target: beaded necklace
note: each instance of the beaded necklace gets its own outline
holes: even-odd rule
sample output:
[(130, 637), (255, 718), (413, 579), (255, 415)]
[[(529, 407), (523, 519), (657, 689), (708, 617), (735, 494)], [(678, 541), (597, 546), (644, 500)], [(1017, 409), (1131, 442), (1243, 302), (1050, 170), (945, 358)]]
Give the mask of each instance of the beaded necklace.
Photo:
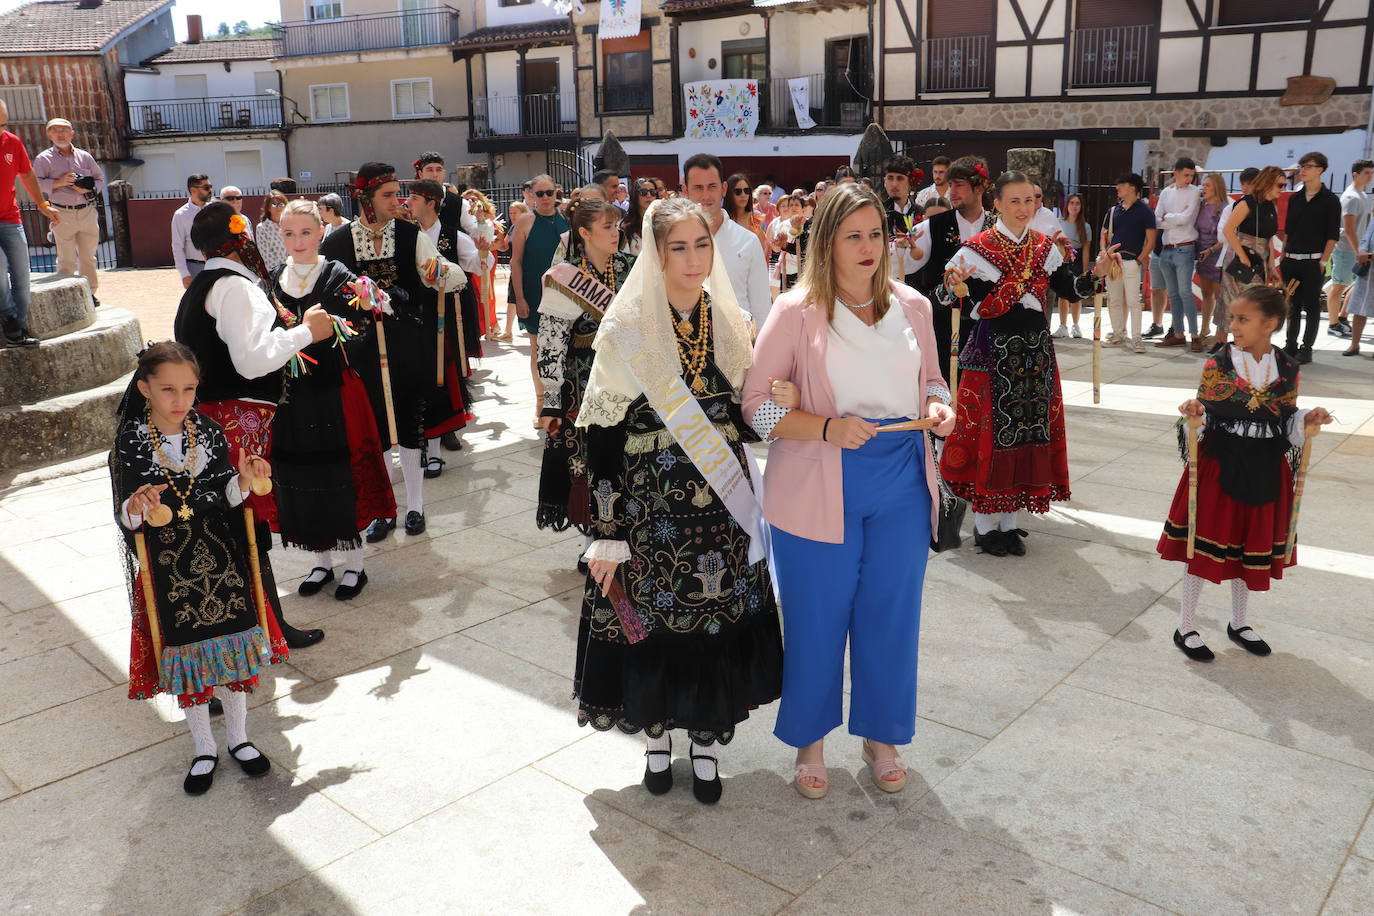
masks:
[[(182, 423), (185, 437), (185, 450), (181, 467), (174, 467), (165, 449), (165, 442), (160, 431), (153, 421), (150, 408), (146, 420), (150, 439), (157, 457), (160, 459), (159, 466), (169, 486), (182, 504), (177, 511), (178, 517), (187, 522), (194, 514), (188, 502), (197, 476), (192, 469), (192, 453), (196, 444), (196, 429), (189, 414)], [(173, 477), (173, 472), (187, 475), (189, 479), (184, 494), (178, 487)], [(167, 517), (170, 521), (170, 512)]]
[(673, 322), (675, 337), (681, 360), (684, 365), (684, 376), (690, 376), (690, 388), (696, 394), (701, 394), (705, 390), (706, 382), (703, 375), (708, 357), (711, 329), (711, 311), (706, 305), (705, 291), (701, 290), (695, 309), (699, 316), (699, 322), (694, 336), (691, 317), (680, 317)]
[(617, 280), (615, 271), (614, 252), (607, 257), (604, 273), (589, 264), (584, 250), (580, 260), (580, 266), (582, 270), (608, 287), (613, 294), (617, 289)]

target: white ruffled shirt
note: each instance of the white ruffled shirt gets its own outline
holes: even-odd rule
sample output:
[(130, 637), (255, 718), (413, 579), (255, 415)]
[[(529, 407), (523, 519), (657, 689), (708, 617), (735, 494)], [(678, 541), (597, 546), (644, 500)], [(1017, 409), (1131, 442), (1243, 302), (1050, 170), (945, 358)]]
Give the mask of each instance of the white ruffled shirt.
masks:
[(273, 328), (277, 318), (275, 310), (259, 284), (257, 275), (243, 264), (227, 258), (217, 257), (207, 261), (206, 270), (231, 269), (239, 276), (221, 278), (211, 286), (205, 302), (205, 310), (216, 322), (216, 331), (227, 347), (235, 370), (244, 378), (255, 379), (280, 369), (298, 352), (312, 342), (311, 330), (303, 324), (293, 329)]
[[(971, 267), (973, 271), (971, 277), (995, 283), (1001, 276), (1001, 271), (980, 255), (966, 247), (961, 247), (947, 265), (946, 270), (957, 267)], [(1063, 254), (1057, 245), (1052, 245), (1043, 267), (1045, 273), (1052, 274), (1063, 264)], [(996, 231), (1011, 241), (1018, 243), (1023, 240), (1030, 227), (1017, 236), (999, 219), (995, 227)], [(1028, 292), (1021, 297), (1020, 302), (1028, 309), (1043, 312), (1044, 306), (1035, 296)], [(975, 307), (972, 313), (974, 319), (980, 318), (979, 310)]]

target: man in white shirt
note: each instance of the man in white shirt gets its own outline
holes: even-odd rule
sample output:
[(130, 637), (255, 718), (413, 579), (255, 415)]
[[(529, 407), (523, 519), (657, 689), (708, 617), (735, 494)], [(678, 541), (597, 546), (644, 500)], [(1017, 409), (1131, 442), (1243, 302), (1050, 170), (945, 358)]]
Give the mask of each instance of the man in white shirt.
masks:
[(1035, 202), (1037, 210), (1030, 223), (1030, 227), (1052, 239), (1062, 234), (1058, 218), (1053, 211), (1043, 205), (1043, 189), (1040, 183), (1033, 184)]
[(1344, 337), (1352, 336), (1347, 322), (1341, 317), (1346, 293), (1354, 281), (1354, 269), (1360, 241), (1363, 237), (1371, 217), (1371, 200), (1366, 191), (1374, 177), (1374, 161), (1362, 159), (1352, 164), (1350, 184), (1340, 196), (1342, 222), (1341, 233), (1331, 257), (1331, 285), (1328, 295), (1329, 334)]
[(947, 177), (951, 161), (947, 156), (936, 156), (932, 162), (932, 185), (922, 189), (916, 194), (915, 203), (924, 208), (937, 198), (948, 198), (949, 185)]
[(702, 207), (712, 228), (715, 243), (730, 279), (737, 303), (752, 316), (756, 332), (763, 324), (771, 307), (767, 262), (757, 236), (726, 217), (722, 204), (724, 188), (722, 164), (718, 158), (702, 152), (689, 158), (682, 169), (688, 199)]
[(105, 177), (99, 164), (90, 153), (73, 145), (75, 132), (70, 122), (62, 118), (53, 118), (47, 123), (46, 132), (53, 145), (34, 157), (31, 164), (39, 184), (52, 206), (65, 211), (65, 218), (51, 230), (57, 250), (56, 273), (71, 276), (79, 274), (87, 279), (94, 305), (101, 305), (95, 294), (98, 288), (97, 253), (100, 235), (96, 203), (105, 186)]
[[(444, 228), (439, 219), (438, 208), (442, 204), (443, 186), (436, 182), (422, 179), (409, 183), (410, 194), (406, 201), (409, 211), (425, 234), (435, 243), (436, 249), (440, 249), (441, 233)], [(456, 263), (467, 273), (481, 273), (481, 258), (475, 242), (467, 233), (455, 227), (451, 227), (456, 241), (455, 248)]]
[(1155, 208), (1155, 213), (1160, 235), (1158, 262), (1164, 277), (1171, 310), (1170, 332), (1156, 343), (1157, 347), (1183, 346), (1189, 342), (1184, 333), (1185, 321), (1187, 333), (1192, 339), (1192, 350), (1201, 351), (1202, 347), (1198, 332), (1198, 311), (1192, 288), (1192, 281), (1196, 266), (1196, 242), (1198, 234), (1195, 224), (1201, 203), (1201, 188), (1193, 184), (1197, 171), (1194, 161), (1182, 156), (1174, 165), (1172, 185), (1161, 190)]
[(174, 212), (171, 222), (171, 246), (174, 264), (182, 280), (183, 288), (189, 288), (193, 277), (206, 267), (204, 257), (191, 241), (191, 227), (196, 216), (213, 196), (213, 186), (205, 174), (193, 174), (187, 178), (188, 200)]

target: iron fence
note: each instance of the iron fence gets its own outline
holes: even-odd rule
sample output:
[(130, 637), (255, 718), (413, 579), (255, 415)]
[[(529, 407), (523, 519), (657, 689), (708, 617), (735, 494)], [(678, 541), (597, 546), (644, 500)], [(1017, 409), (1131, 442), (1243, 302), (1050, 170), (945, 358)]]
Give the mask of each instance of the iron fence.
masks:
[(653, 110), (653, 94), (651, 85), (628, 85), (618, 86), (600, 85), (598, 89), (598, 111), (605, 114), (620, 113), (637, 113)]
[(1098, 88), (1149, 85), (1154, 81), (1157, 57), (1157, 42), (1153, 37), (1155, 26), (1148, 24), (1074, 30), (1072, 62), (1072, 87), (1077, 88)]
[[(50, 273), (55, 271), (57, 263), (57, 250), (49, 220), (40, 213), (32, 202), (21, 198), (19, 205), (21, 220), (26, 236), (30, 271), (34, 273)], [(118, 266), (116, 247), (105, 200), (102, 196), (97, 196), (95, 203), (100, 231), (100, 239), (96, 251), (97, 266), (101, 269), (113, 269)], [(62, 217), (75, 212), (58, 209)]]
[(129, 135), (140, 136), (185, 133), (217, 133), (227, 131), (278, 128), (283, 124), (281, 97), (261, 96), (150, 100), (129, 103)]
[(928, 92), (985, 91), (991, 89), (992, 65), (988, 35), (976, 35), (926, 39), (923, 43), (925, 66), (924, 90)]
[(431, 9), (379, 14), (344, 16), (335, 19), (285, 22), (280, 25), (282, 36), (282, 58), (447, 45), (459, 38), (459, 13), (448, 5)]
[(477, 139), (521, 136), (542, 137), (577, 133), (576, 97), (571, 93), (552, 92), (519, 96), (498, 96), (474, 98), (472, 138)]
[(761, 102), (760, 124), (767, 129), (789, 131), (800, 130), (792, 98), (791, 79), (806, 79), (806, 111), (816, 127), (862, 130), (867, 120), (868, 106), (865, 101), (831, 96), (831, 87), (824, 74), (819, 73), (790, 78), (778, 77), (759, 80), (759, 94)]

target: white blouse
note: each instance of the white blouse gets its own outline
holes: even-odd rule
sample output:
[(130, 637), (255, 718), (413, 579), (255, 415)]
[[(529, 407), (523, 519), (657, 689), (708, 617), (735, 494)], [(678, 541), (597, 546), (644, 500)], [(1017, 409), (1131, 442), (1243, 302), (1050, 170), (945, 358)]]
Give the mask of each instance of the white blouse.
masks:
[(915, 333), (899, 303), (893, 297), (886, 314), (871, 328), (854, 314), (850, 308), (837, 300), (829, 328), (826, 361), (827, 371), (839, 415), (878, 419), (920, 417), (924, 415), (926, 394), (921, 385), (922, 354)]

